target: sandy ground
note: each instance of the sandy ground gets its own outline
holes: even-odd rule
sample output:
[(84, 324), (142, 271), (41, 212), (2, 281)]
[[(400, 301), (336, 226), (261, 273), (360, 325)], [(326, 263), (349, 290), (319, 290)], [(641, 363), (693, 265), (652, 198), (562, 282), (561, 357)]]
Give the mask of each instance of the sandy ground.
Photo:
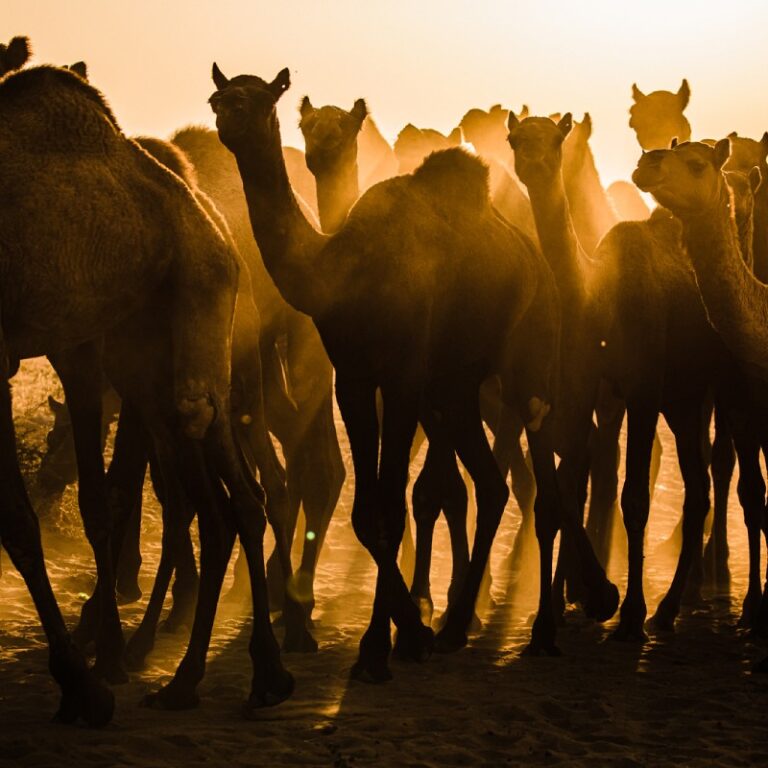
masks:
[[(0, 766), (154, 766), (177, 765), (319, 766), (588, 765), (768, 765), (767, 679), (749, 674), (750, 665), (766, 651), (735, 625), (746, 586), (746, 539), (735, 494), (730, 502), (731, 594), (708, 595), (700, 606), (685, 610), (673, 635), (654, 638), (644, 646), (615, 643), (607, 637), (616, 620), (599, 626), (570, 610), (559, 636), (562, 658), (529, 658), (519, 655), (529, 635), (533, 581), (522, 594), (507, 583), (505, 563), (520, 516), (511, 502), (494, 548), (492, 564), (494, 606), (483, 614), (484, 628), (460, 654), (434, 657), (422, 665), (393, 663), (394, 681), (374, 688), (347, 679), (371, 607), (372, 562), (354, 538), (349, 521), (352, 483), (347, 481), (319, 566), (315, 620), (320, 653), (310, 656), (287, 655), (284, 661), (298, 681), (293, 699), (251, 721), (242, 719), (239, 709), (249, 687), (248, 617), (230, 606), (220, 608), (199, 710), (179, 713), (156, 712), (139, 707), (141, 696), (167, 680), (183, 652), (185, 637), (162, 634), (144, 672), (116, 689), (117, 707), (113, 723), (99, 731), (50, 723), (57, 704), (57, 690), (47, 674), (44, 638), (22, 581), (3, 553), (4, 574), (0, 580)], [(55, 383), (46, 363), (26, 363), (15, 380), (14, 395), (21, 456), (32, 494), (42, 517), (49, 572), (68, 623), (75, 624), (83, 598), (93, 585), (93, 561), (83, 537), (73, 487), (55, 505), (41, 505), (33, 477), (50, 419), (44, 399)], [(646, 566), (649, 613), (671, 580), (671, 565), (656, 550), (675, 525), (683, 499), (672, 438), (663, 428), (664, 460), (651, 515)], [(147, 595), (158, 554), (158, 508), (146, 489), (142, 586)], [(450, 561), (446, 527), (439, 523), (432, 585), (438, 611), (444, 607)], [(128, 632), (138, 621), (143, 603), (121, 609)], [(610, 571), (624, 591), (623, 565), (619, 556)]]

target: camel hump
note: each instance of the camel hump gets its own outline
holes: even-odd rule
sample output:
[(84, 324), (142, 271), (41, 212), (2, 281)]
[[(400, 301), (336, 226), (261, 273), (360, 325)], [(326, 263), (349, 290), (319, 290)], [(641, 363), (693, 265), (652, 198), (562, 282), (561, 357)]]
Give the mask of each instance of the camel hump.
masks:
[(413, 182), (441, 202), (455, 204), (465, 209), (469, 208), (478, 211), (487, 210), (490, 206), (488, 167), (477, 157), (460, 148), (452, 148), (431, 153), (413, 173)]
[(153, 137), (139, 136), (133, 139), (147, 152), (159, 162), (178, 176), (191, 188), (197, 187), (196, 172), (189, 158), (181, 148), (170, 142)]

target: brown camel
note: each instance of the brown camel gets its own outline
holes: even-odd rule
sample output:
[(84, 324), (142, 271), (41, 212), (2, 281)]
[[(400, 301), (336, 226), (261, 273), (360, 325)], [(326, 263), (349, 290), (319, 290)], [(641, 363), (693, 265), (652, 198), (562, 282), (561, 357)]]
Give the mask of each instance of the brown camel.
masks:
[[(669, 150), (658, 150), (647, 153), (642, 157), (633, 176), (635, 183), (672, 211), (682, 221), (687, 258), (693, 266), (699, 291), (709, 320), (736, 360), (741, 374), (741, 388), (735, 396), (742, 406), (735, 421), (730, 421), (740, 462), (739, 493), (748, 530), (750, 550), (750, 583), (745, 605), (746, 618), (764, 631), (768, 617), (765, 594), (760, 607), (760, 536), (765, 527), (765, 487), (756, 456), (759, 449), (767, 446), (765, 382), (765, 354), (758, 346), (766, 338), (766, 287), (752, 275), (740, 248), (731, 191), (721, 170), (729, 158), (730, 146), (728, 138), (711, 146), (701, 143), (682, 143)], [(741, 462), (740, 441), (742, 437), (739, 427), (745, 427), (748, 437), (752, 437), (751, 453), (753, 473), (747, 477)]]
[[(304, 538), (301, 564), (292, 587), (294, 594), (311, 609), (314, 604), (313, 582), (318, 557), (345, 478), (345, 471), (333, 417), (332, 368), (315, 327), (306, 315), (296, 311), (285, 302), (265, 268), (253, 235), (236, 163), (213, 130), (188, 127), (176, 133), (172, 140), (194, 163), (199, 188), (211, 198), (226, 220), (238, 249), (251, 275), (253, 293), (261, 318), (261, 357), (263, 366), (267, 425), (281, 443), (285, 460), (289, 497), (289, 539), (293, 538), (300, 506), (304, 510), (307, 531), (316, 534)], [(276, 551), (268, 563), (271, 603), (274, 609), (282, 606), (284, 579)], [(314, 220), (310, 211), (302, 205), (304, 215)], [(241, 585), (242, 579), (236, 575), (236, 584)]]
[[(550, 601), (552, 543), (557, 526), (557, 491), (547, 418), (556, 363), (558, 313), (552, 276), (530, 242), (495, 216), (489, 203), (486, 170), (478, 160), (457, 149), (432, 155), (414, 174), (378, 184), (357, 202), (341, 231), (330, 237), (321, 235), (301, 216), (284, 172), (275, 104), (291, 83), (286, 68), (271, 83), (245, 74), (228, 80), (214, 64), (213, 75), (217, 90), (210, 99), (220, 136), (238, 162), (254, 232), (267, 268), (288, 302), (314, 319), (336, 371), (336, 395), (350, 440), (355, 470), (353, 526), (379, 566), (372, 621), (362, 640), (354, 675), (378, 681), (389, 678), (390, 616), (398, 627), (402, 654), (420, 660), (432, 651), (432, 631), (423, 625), (395, 563), (403, 529), (409, 450), (420, 414), (428, 414), (427, 436), (455, 449), (475, 482), (478, 504), (478, 523), (470, 566), (462, 592), (438, 637), (441, 650), (462, 648), (491, 545), (508, 493), (482, 429), (478, 394), (481, 381), (496, 372), (503, 377), (505, 399), (526, 421), (538, 488), (536, 503), (542, 587), (539, 614), (533, 628), (532, 649), (554, 651), (554, 625)], [(585, 532), (566, 516), (569, 533), (589, 550)], [(591, 583), (604, 591), (605, 579), (592, 555)], [(379, 387), (384, 401), (381, 436), (376, 411), (376, 392)]]
[[(63, 689), (61, 718), (102, 723), (112, 715), (112, 696), (95, 682), (67, 635), (47, 581), (34, 516), (23, 489), (14, 451), (7, 378), (21, 358), (47, 353), (62, 380), (72, 418), (80, 481), (80, 507), (96, 557), (101, 621), (97, 644), (97, 670), (111, 679), (119, 680), (122, 639), (115, 601), (106, 486), (99, 443), (102, 357), (98, 350), (105, 336), (103, 366), (115, 384), (122, 374), (133, 386), (120, 386), (126, 403), (155, 413), (175, 445), (192, 456), (194, 465), (171, 474), (192, 484), (198, 510), (205, 513), (201, 594), (188, 653), (175, 679), (160, 700), (166, 705), (189, 704), (202, 672), (218, 592), (211, 567), (222, 542), (217, 533), (231, 521), (252, 555), (251, 571), (254, 587), (254, 684), (251, 706), (259, 706), (289, 694), (293, 682), (282, 668), (271, 631), (264, 590), (260, 488), (243, 473), (229, 426), (230, 338), (235, 298), (237, 265), (229, 248), (179, 179), (124, 137), (102, 96), (79, 77), (63, 69), (39, 67), (6, 77), (0, 84), (0, 115), (4, 131), (6, 197), (14, 202), (0, 213), (0, 231), (13, 233), (14, 248), (3, 250), (3, 260), (15, 276), (2, 296), (5, 375), (5, 469), (0, 475), (6, 484), (1, 520), (3, 542), (32, 592), (51, 645), (51, 670)], [(179, 467), (180, 457), (170, 452), (159, 457), (164, 468)], [(89, 189), (88, 204), (83, 210), (83, 190)], [(229, 491), (227, 503), (216, 488)], [(163, 441), (153, 440), (157, 452)]]
[(708, 507), (708, 477), (702, 449), (702, 412), (715, 371), (724, 353), (707, 323), (691, 274), (680, 267), (680, 225), (667, 212), (659, 211), (647, 222), (620, 223), (604, 237), (593, 260), (587, 257), (576, 238), (562, 180), (562, 143), (570, 128), (570, 114), (557, 125), (547, 118), (530, 118), (520, 123), (510, 114), (510, 136), (519, 176), (528, 187), (544, 252), (554, 269), (567, 315), (564, 321), (562, 394), (564, 407), (559, 413), (559, 436), (563, 452), (559, 469), (572, 504), (583, 502), (587, 442), (593, 410), (601, 405), (597, 392), (601, 380), (626, 403), (628, 418), (626, 475), (621, 502), (629, 543), (629, 583), (616, 636), (620, 638), (643, 638), (646, 609), (642, 590), (643, 534), (649, 510), (649, 478), (652, 442), (659, 413), (663, 413), (675, 436), (686, 490), (684, 509), (684, 543), (672, 586), (657, 610), (656, 625), (670, 628), (677, 613), (691, 563), (701, 545), (702, 527)]

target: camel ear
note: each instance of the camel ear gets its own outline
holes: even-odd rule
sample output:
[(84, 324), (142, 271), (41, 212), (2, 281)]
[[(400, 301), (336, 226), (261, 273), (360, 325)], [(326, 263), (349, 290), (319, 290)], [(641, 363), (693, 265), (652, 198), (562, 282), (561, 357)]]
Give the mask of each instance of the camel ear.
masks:
[(88, 78), (87, 64), (81, 60), (70, 65), (68, 68), (71, 71), (87, 82)]
[(765, 131), (763, 135), (760, 141), (760, 142), (764, 149), (768, 150), (768, 131)]
[(529, 106), (525, 104), (523, 104), (520, 111), (518, 116), (520, 120), (526, 119), (529, 115), (530, 113)]
[(586, 139), (590, 138), (592, 134), (592, 121), (590, 113), (586, 112), (584, 115), (581, 125), (583, 130), (586, 132)]
[(564, 138), (569, 134), (572, 128), (572, 115), (569, 111), (563, 115), (563, 117), (558, 121), (557, 126)]
[(283, 68), (277, 75), (273, 81), (269, 84), (268, 88), (276, 100), (290, 87), (290, 74), (288, 68)]
[(733, 131), (728, 134), (728, 138), (731, 139), (739, 137), (737, 131)]
[(368, 115), (367, 105), (364, 99), (358, 98), (354, 103), (351, 113), (356, 119), (361, 126), (363, 122)]
[(218, 67), (217, 63), (214, 61), (212, 68), (212, 78), (216, 86), (217, 90), (222, 90), (227, 87), (229, 83), (229, 79), (224, 75)]
[(28, 37), (13, 37), (8, 45), (5, 54), (5, 67), (7, 71), (12, 71), (21, 68), (27, 61), (31, 54), (31, 50)]
[(515, 113), (511, 110), (510, 110), (507, 121), (507, 127), (510, 135), (519, 127), (521, 121)]
[(681, 111), (685, 109), (688, 104), (690, 97), (690, 88), (687, 79), (683, 79), (681, 86), (677, 93), (677, 96), (680, 103), (680, 107)]
[(675, 149), (678, 145), (678, 141), (677, 137), (672, 137), (670, 145), (670, 149)]
[(299, 110), (302, 118), (306, 117), (314, 109), (308, 96), (306, 94), (302, 99)]
[(757, 192), (761, 185), (762, 181), (762, 175), (760, 170), (758, 166), (754, 166), (749, 172), (748, 176), (751, 190), (752, 189), (753, 194)]
[(716, 168), (720, 169), (727, 161), (730, 155), (730, 140), (726, 138), (718, 141), (715, 145), (713, 162)]
[(493, 104), (489, 109), (489, 114), (493, 115), (496, 114), (503, 112), (503, 108), (502, 108), (501, 104)]
[(634, 82), (632, 85), (632, 95), (633, 99), (637, 104), (641, 99), (645, 98), (645, 94), (639, 89)]
[(558, 112), (554, 112), (549, 115), (549, 117), (553, 122), (557, 123), (561, 120), (562, 116), (562, 113)]
[(457, 125), (449, 134), (447, 138), (450, 146), (460, 146), (463, 141), (463, 133), (461, 127)]

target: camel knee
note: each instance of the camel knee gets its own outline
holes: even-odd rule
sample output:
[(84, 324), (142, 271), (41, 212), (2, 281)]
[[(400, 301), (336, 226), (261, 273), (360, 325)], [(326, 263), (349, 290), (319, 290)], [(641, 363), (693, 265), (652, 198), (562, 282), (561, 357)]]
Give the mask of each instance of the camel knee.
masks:
[(638, 492), (629, 491), (626, 486), (622, 493), (621, 504), (622, 514), (624, 523), (628, 536), (643, 534), (647, 525), (649, 514), (650, 497), (648, 489), (644, 488)]

